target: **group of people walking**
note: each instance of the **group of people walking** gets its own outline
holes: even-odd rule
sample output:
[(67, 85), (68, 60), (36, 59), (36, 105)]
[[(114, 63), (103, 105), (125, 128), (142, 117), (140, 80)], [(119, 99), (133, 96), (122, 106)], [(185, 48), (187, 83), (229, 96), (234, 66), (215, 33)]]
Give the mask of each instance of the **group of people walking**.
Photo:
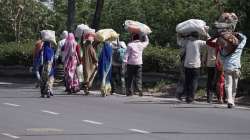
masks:
[[(54, 49), (55, 43), (48, 41), (37, 41), (34, 53), (34, 69), (36, 76), (39, 81), (41, 90), (41, 97), (49, 97), (53, 95), (53, 85), (56, 62), (61, 62), (64, 67), (64, 81), (67, 94), (78, 93), (82, 88), (87, 96), (89, 94), (89, 90), (92, 86), (94, 80), (97, 74), (100, 85), (101, 94), (104, 96), (118, 92), (117, 83), (121, 83), (122, 90), (120, 92), (132, 97), (136, 90), (139, 96), (143, 96), (142, 87), (142, 67), (143, 61), (142, 57), (143, 51), (149, 44), (148, 35), (141, 32), (133, 32), (138, 30), (149, 33), (153, 32), (146, 25), (129, 20), (124, 23), (129, 27), (125, 27), (131, 32), (131, 41), (126, 45), (124, 41), (119, 41), (119, 38), (113, 39), (107, 39), (102, 42), (96, 39), (96, 33), (82, 33), (80, 37), (66, 31), (62, 32), (62, 39), (58, 44), (56, 51)], [(215, 22), (216, 34), (211, 37), (208, 33), (209, 29), (202, 20), (190, 20), (177, 25), (177, 43), (181, 48), (181, 56), (182, 68), (181, 83), (183, 83), (182, 90), (177, 91), (177, 97), (180, 101), (184, 95), (187, 103), (192, 103), (194, 100), (200, 74), (200, 69), (203, 62), (207, 67), (208, 78), (207, 81), (207, 102), (211, 104), (213, 97), (213, 91), (216, 89), (217, 98), (219, 103), (227, 102), (229, 109), (236, 105), (234, 102), (237, 90), (237, 86), (240, 75), (240, 67), (241, 69), (240, 59), (243, 49), (246, 43), (246, 36), (241, 33), (235, 32), (236, 24), (238, 20), (234, 13), (223, 13), (218, 21)], [(207, 54), (202, 54), (201, 49), (205, 48)], [(136, 24), (143, 29), (136, 28)], [(201, 56), (205, 56), (203, 60)]]
[[(92, 86), (94, 81), (100, 82), (100, 88), (102, 96), (117, 93), (119, 92), (128, 96), (134, 95), (134, 91), (138, 91), (140, 96), (143, 96), (142, 89), (142, 53), (149, 43), (147, 35), (132, 33), (131, 36), (131, 41), (126, 45), (124, 41), (119, 41), (119, 38), (112, 40), (107, 40), (103, 42), (97, 41), (95, 33), (83, 33), (81, 37), (77, 37), (72, 33), (68, 33), (67, 31), (63, 31), (61, 38), (62, 38), (58, 43), (57, 48), (55, 42), (38, 40), (34, 52), (34, 69), (41, 91), (41, 98), (53, 96), (53, 84), (56, 71), (56, 65), (63, 64), (65, 92), (69, 94), (77, 93), (83, 90), (86, 96), (89, 94), (89, 90)], [(122, 90), (118, 90), (118, 85), (121, 85)], [(135, 90), (132, 90), (134, 86)]]
[[(227, 102), (228, 108), (231, 108), (235, 106), (235, 100), (237, 89), (238, 81), (240, 77), (240, 73), (241, 63), (240, 61), (242, 52), (247, 40), (246, 36), (241, 33), (235, 31), (236, 24), (238, 20), (236, 15), (233, 13), (223, 13), (218, 21), (215, 22), (216, 34), (211, 37), (208, 33), (208, 28), (204, 29), (206, 33), (205, 35), (198, 32), (193, 32), (186, 34), (177, 33), (177, 43), (182, 49), (181, 55), (183, 63), (183, 73), (184, 75), (181, 81), (184, 81), (183, 87), (182, 91), (177, 93), (177, 98), (182, 101), (182, 96), (186, 95), (186, 102), (189, 103), (193, 102), (198, 85), (198, 82), (200, 74), (200, 69), (203, 62), (207, 68), (208, 77), (207, 82), (207, 102), (211, 104), (213, 97), (213, 91), (215, 91), (219, 103), (223, 103)], [(201, 52), (202, 48), (204, 48), (206, 53), (204, 54)]]

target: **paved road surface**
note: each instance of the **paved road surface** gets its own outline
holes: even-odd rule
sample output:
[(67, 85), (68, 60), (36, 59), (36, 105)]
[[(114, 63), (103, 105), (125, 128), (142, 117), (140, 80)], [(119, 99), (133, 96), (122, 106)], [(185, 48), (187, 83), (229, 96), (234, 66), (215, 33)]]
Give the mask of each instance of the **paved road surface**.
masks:
[(104, 98), (101, 97), (98, 92), (92, 92), (91, 96), (73, 95), (63, 95), (63, 87), (56, 88), (57, 95), (50, 99), (43, 99), (39, 98), (39, 90), (34, 88), (34, 86), (21, 81), (24, 84), (3, 82), (0, 81), (0, 140), (11, 140), (15, 139), (26, 140), (114, 140), (192, 140), (250, 140), (250, 109), (242, 107), (229, 110), (225, 106), (215, 105), (211, 105), (203, 103), (187, 104), (178, 102), (174, 99), (160, 99), (149, 97), (128, 97), (115, 95)]

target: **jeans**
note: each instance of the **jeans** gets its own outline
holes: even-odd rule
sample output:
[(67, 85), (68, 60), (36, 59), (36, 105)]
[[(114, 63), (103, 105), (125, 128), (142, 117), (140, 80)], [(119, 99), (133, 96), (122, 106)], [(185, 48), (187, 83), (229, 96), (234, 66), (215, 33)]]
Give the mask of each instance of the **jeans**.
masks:
[(185, 91), (187, 98), (186, 96), (186, 101), (188, 102), (192, 102), (194, 100), (196, 89), (197, 91), (198, 85), (198, 81), (200, 74), (200, 68), (185, 68), (185, 87), (186, 93)]
[(118, 85), (121, 85), (121, 78), (122, 66), (112, 66), (112, 77), (111, 84), (112, 88), (111, 92), (113, 93), (117, 93), (117, 89)]
[(128, 63), (127, 68), (127, 95), (132, 95), (133, 93), (133, 82), (135, 82), (135, 85), (134, 83), (136, 91), (139, 91), (137, 92), (142, 93), (142, 65), (129, 65)]
[(216, 67), (207, 67), (207, 74), (208, 72), (207, 79), (207, 101), (210, 102), (212, 101), (213, 94), (212, 91), (214, 91), (215, 87), (215, 82), (216, 78), (215, 80), (216, 72)]
[(240, 77), (240, 69), (237, 69), (233, 70), (226, 70), (224, 71), (225, 75), (225, 89), (227, 96), (229, 105), (230, 104), (235, 105), (234, 101), (236, 96), (238, 81)]

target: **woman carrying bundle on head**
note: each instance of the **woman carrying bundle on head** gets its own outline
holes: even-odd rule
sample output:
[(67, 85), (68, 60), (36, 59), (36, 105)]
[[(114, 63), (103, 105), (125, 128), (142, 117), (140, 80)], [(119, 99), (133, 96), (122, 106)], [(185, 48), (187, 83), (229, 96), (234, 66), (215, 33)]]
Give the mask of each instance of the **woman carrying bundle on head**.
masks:
[(117, 38), (120, 36), (112, 29), (102, 29), (97, 32), (97, 40), (101, 42), (103, 42), (103, 44), (101, 52), (99, 56), (98, 69), (99, 80), (101, 81), (101, 93), (103, 97), (108, 96), (106, 95), (111, 94), (111, 89), (112, 71), (112, 41), (117, 40)]
[(50, 30), (43, 30), (41, 32), (43, 43), (43, 45), (41, 50), (39, 53), (40, 60), (39, 62), (41, 69), (41, 82), (40, 80), (41, 97), (44, 98), (45, 96), (46, 95), (48, 99), (49, 98), (53, 95), (53, 88), (55, 69), (54, 54), (55, 50), (54, 49), (54, 45), (56, 45), (55, 36), (55, 32)]
[(95, 33), (93, 29), (93, 32), (85, 33), (83, 35), (81, 39), (81, 45), (83, 53), (82, 61), (83, 67), (83, 75), (84, 83), (83, 81), (84, 91), (87, 96), (89, 94), (89, 90), (92, 86), (93, 81), (97, 72), (98, 59), (96, 55), (96, 52), (93, 46), (93, 44), (95, 37)]
[(71, 33), (70, 33), (67, 38), (65, 43), (64, 50), (65, 58), (64, 63), (65, 81), (66, 91), (70, 94), (79, 92), (80, 90), (79, 80), (77, 74), (77, 65), (80, 64), (79, 56), (77, 52), (78, 48), (77, 50), (77, 43), (76, 43), (74, 35)]

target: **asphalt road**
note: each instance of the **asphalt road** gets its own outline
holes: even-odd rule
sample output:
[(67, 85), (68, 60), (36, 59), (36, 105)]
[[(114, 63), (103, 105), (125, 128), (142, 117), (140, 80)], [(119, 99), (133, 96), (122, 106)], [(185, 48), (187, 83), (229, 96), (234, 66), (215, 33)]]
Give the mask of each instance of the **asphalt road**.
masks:
[(137, 97), (139, 96), (128, 97), (116, 95), (110, 96), (104, 98), (99, 95), (98, 91), (92, 91), (90, 96), (76, 95), (63, 95), (63, 87), (56, 88), (56, 95), (49, 99), (43, 99), (39, 98), (39, 90), (35, 89), (33, 85), (21, 80), (17, 83), (7, 82), (0, 81), (0, 140), (10, 140), (14, 139), (29, 140), (121, 140), (195, 140), (250, 140), (250, 112), (249, 108), (239, 107), (232, 109), (227, 109), (226, 106), (216, 105), (211, 105), (204, 103), (187, 104), (178, 102), (174, 99), (164, 99), (148, 97)]

